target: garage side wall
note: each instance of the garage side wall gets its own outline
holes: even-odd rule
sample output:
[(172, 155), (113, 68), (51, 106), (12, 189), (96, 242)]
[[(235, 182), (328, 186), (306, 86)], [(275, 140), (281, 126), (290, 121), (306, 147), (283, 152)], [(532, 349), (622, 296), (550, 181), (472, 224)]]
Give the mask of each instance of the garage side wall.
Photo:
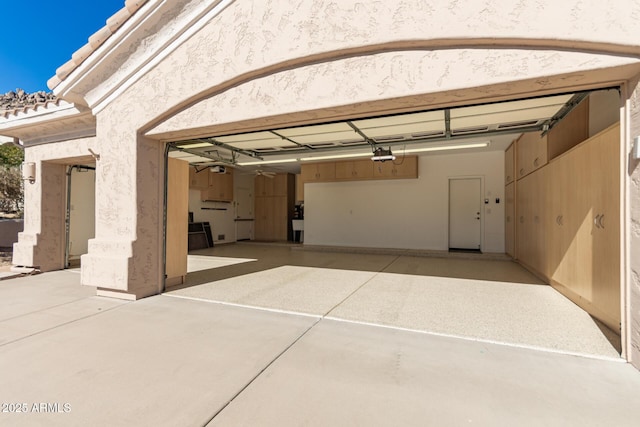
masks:
[[(640, 369), (640, 161), (631, 159), (629, 160), (630, 187), (631, 232), (630, 239), (630, 262), (631, 271), (629, 311), (630, 317), (629, 319), (631, 347), (631, 360), (634, 365)], [(630, 113), (630, 136), (632, 139), (640, 135), (640, 80), (636, 80), (635, 84), (635, 88), (629, 101)]]

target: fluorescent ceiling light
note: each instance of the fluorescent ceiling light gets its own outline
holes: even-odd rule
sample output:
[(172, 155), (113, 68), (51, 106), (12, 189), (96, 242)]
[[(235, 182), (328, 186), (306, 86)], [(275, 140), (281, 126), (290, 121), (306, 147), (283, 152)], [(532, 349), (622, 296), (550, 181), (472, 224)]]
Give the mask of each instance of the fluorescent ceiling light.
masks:
[(331, 159), (351, 158), (358, 157), (366, 157), (371, 156), (371, 152), (368, 152), (364, 153), (359, 153), (343, 154), (329, 155), (325, 156), (309, 157), (302, 158), (299, 160), (304, 161), (326, 160)]
[(474, 148), (487, 147), (489, 144), (489, 142), (483, 142), (479, 143), (462, 144), (454, 145), (445, 145), (428, 147), (412, 149), (407, 149), (403, 150), (403, 153), (411, 153), (426, 152), (435, 151), (454, 150), (459, 149)]
[(210, 147), (214, 144), (208, 143), (203, 143), (196, 143), (190, 144), (180, 145), (176, 148), (185, 148), (190, 149), (208, 147)]
[(268, 164), (289, 163), (293, 162), (297, 162), (297, 159), (282, 159), (278, 160), (267, 160), (248, 162), (238, 162), (237, 165), (242, 166), (259, 165)]

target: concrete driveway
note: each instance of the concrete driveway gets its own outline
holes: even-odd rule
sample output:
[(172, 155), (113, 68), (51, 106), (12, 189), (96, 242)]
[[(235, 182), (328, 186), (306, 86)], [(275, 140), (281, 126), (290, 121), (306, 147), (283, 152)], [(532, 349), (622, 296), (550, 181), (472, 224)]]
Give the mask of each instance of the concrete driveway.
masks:
[(626, 363), (551, 353), (328, 319), (321, 316), (281, 313), (160, 295), (132, 303), (96, 297), (93, 290), (79, 285), (79, 275), (72, 270), (0, 281), (0, 426), (244, 426), (411, 425), (458, 426), (463, 425), (506, 426), (636, 426), (640, 417), (640, 374)]

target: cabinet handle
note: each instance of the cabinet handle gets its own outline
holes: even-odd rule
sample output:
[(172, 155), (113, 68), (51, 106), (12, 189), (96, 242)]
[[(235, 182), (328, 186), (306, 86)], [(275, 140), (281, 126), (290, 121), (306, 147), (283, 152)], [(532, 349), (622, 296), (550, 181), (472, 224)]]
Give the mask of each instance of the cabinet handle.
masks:
[(507, 175), (506, 180), (508, 183), (511, 179), (510, 175)]
[(524, 217), (522, 216), (520, 216), (519, 221), (520, 219), (520, 223), (524, 223)]
[(563, 217), (562, 215), (558, 215), (556, 219), (556, 223), (561, 226), (563, 225)]
[(597, 215), (595, 220), (596, 222), (596, 226), (599, 228), (603, 229), (605, 228), (604, 223), (604, 214), (599, 214), (601, 215)]
[(535, 158), (533, 163), (535, 167), (538, 167), (539, 165), (539, 158), (537, 157)]
[(507, 215), (506, 220), (507, 223), (511, 222), (511, 219), (509, 215), (508, 217)]
[(524, 175), (525, 170), (523, 169), (525, 168), (521, 168), (519, 172), (521, 176)]

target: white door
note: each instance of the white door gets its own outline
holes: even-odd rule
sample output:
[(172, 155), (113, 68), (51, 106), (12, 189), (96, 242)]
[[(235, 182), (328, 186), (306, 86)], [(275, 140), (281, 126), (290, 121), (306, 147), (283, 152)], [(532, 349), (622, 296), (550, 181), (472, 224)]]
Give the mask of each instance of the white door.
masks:
[(464, 249), (479, 250), (481, 243), (481, 178), (466, 178), (462, 179), (449, 179), (449, 249)]

